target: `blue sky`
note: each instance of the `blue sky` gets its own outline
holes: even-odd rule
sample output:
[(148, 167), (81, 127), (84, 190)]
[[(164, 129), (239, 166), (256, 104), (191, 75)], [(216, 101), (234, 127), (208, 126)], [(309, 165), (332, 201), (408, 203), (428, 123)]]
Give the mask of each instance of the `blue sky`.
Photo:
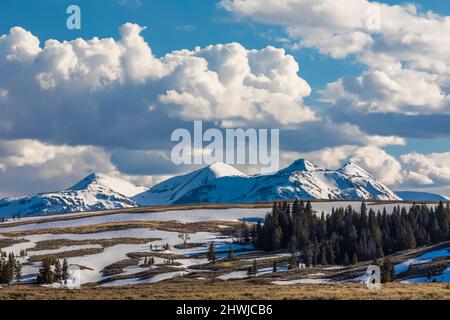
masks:
[[(7, 33), (11, 27), (19, 25), (31, 31), (41, 39), (71, 40), (80, 37), (87, 39), (96, 36), (101, 38), (106, 37), (119, 38), (117, 27), (126, 22), (132, 22), (149, 27), (142, 34), (151, 45), (155, 55), (161, 56), (173, 50), (188, 48), (192, 49), (196, 46), (204, 47), (210, 44), (236, 42), (243, 44), (247, 48), (256, 49), (271, 45), (279, 47), (284, 45), (276, 38), (285, 38), (286, 34), (280, 27), (261, 24), (249, 21), (239, 21), (226, 12), (218, 8), (216, 1), (170, 0), (123, 0), (70, 1), (58, 0), (50, 1), (34, 0), (22, 1), (7, 0), (2, 2), (2, 9), (0, 13), (0, 30), (2, 34)], [(300, 62), (303, 74), (313, 86), (320, 87), (329, 82), (334, 80), (345, 72), (349, 74), (355, 73), (361, 69), (350, 60), (336, 61), (325, 56), (319, 55), (313, 50), (304, 50), (291, 52)], [(65, 11), (69, 4), (78, 4), (82, 10), (82, 30), (69, 30), (64, 26), (67, 18)]]
[[(37, 0), (18, 1), (14, 0), (2, 0), (0, 14), (0, 34), (6, 34), (12, 26), (21, 26), (31, 31), (41, 39), (71, 40), (80, 37), (88, 39), (96, 36), (100, 38), (107, 37), (118, 38), (117, 27), (126, 22), (132, 22), (149, 27), (142, 34), (151, 45), (155, 55), (161, 56), (173, 50), (206, 46), (210, 44), (238, 42), (250, 49), (257, 49), (270, 45), (278, 47), (285, 47), (288, 52), (293, 55), (300, 64), (302, 77), (307, 80), (313, 89), (312, 96), (306, 100), (321, 106), (314, 98), (316, 92), (330, 82), (334, 81), (343, 75), (356, 76), (364, 68), (352, 58), (334, 59), (310, 49), (292, 50), (278, 39), (286, 38), (286, 33), (282, 27), (237, 19), (220, 9), (215, 1), (173, 0), (100, 0), (93, 1)], [(450, 138), (441, 137), (432, 141), (428, 139), (411, 139), (406, 146), (397, 146), (389, 148), (394, 155), (409, 151), (427, 152), (448, 150)], [(69, 30), (64, 26), (67, 18), (65, 11), (70, 4), (78, 4), (82, 10), (82, 30)], [(450, 6), (441, 0), (413, 1), (425, 11), (430, 10), (445, 15), (450, 13)], [(381, 2), (392, 4), (410, 3), (411, 1), (386, 0)]]
[[(347, 132), (325, 139), (326, 129), (317, 140), (318, 148), (340, 148), (346, 146), (367, 146), (380, 137), (398, 137), (407, 143), (376, 143), (376, 151), (382, 150), (399, 161), (402, 156), (413, 153), (428, 155), (432, 153), (444, 154), (450, 150), (450, 132), (436, 127), (447, 116), (446, 107), (435, 108), (425, 112), (411, 100), (406, 103), (398, 103), (398, 97), (387, 100), (384, 89), (380, 91), (381, 96), (374, 99), (368, 92), (374, 88), (362, 89), (355, 94), (362, 100), (367, 99), (367, 107), (381, 102), (388, 104), (389, 108), (382, 105), (374, 113), (348, 106), (353, 103), (355, 85), (359, 86), (356, 79), (373, 71), (379, 67), (363, 58), (366, 53), (380, 54), (375, 47), (347, 53), (337, 58), (327, 43), (315, 43), (294, 48), (297, 43), (305, 44), (308, 39), (302, 32), (318, 27), (302, 24), (303, 17), (299, 11), (298, 22), (287, 22), (291, 13), (283, 20), (282, 14), (275, 16), (261, 8), (259, 12), (239, 12), (239, 8), (225, 9), (219, 5), (219, 0), (190, 1), (182, 0), (98, 0), (94, 1), (36, 0), (19, 1), (15, 0), (3, 0), (0, 5), (0, 34), (8, 34), (12, 27), (17, 26), (29, 31), (41, 41), (41, 49), (46, 40), (70, 41), (79, 38), (88, 39), (113, 37), (118, 43), (122, 37), (117, 29), (127, 21), (148, 28), (139, 34), (147, 41), (157, 59), (174, 50), (193, 50), (197, 46), (204, 48), (211, 45), (235, 42), (248, 50), (253, 49), (260, 50), (269, 45), (286, 50), (287, 54), (292, 55), (300, 66), (299, 76), (307, 82), (312, 93), (303, 95), (301, 104), (317, 113), (332, 127), (336, 126)], [(68, 130), (53, 135), (57, 121), (46, 128), (0, 132), (0, 140), (34, 139), (43, 143), (68, 146), (88, 145), (104, 148), (113, 159), (124, 159), (123, 152), (128, 139), (110, 134), (87, 141), (80, 133), (78, 137), (65, 136)], [(382, 1), (394, 11), (393, 6), (414, 3), (418, 9), (418, 13), (411, 16), (422, 17), (428, 9), (442, 16), (450, 15), (450, 7), (445, 1), (437, 0), (397, 1)], [(420, 53), (411, 58), (390, 49), (385, 54), (392, 55), (402, 63), (406, 74), (388, 74), (392, 80), (405, 79), (410, 76), (420, 77), (423, 67), (411, 67), (411, 74), (406, 69), (408, 64), (421, 63)], [(323, 89), (342, 78), (345, 90), (352, 93), (352, 98), (338, 99), (331, 104), (324, 100)], [(66, 8), (73, 3), (79, 5), (82, 13), (82, 30), (68, 30), (65, 26), (67, 17)], [(292, 144), (287, 148), (289, 152), (305, 153), (314, 158), (321, 159), (321, 154), (305, 141), (300, 141), (304, 148)], [(400, 181), (407, 180), (406, 176), (423, 175), (426, 169), (408, 167)], [(48, 187), (62, 185), (77, 175), (72, 174), (56, 182), (49, 179)], [(157, 143), (142, 142), (133, 147), (134, 152), (145, 144), (145, 153), (153, 149)], [(423, 188), (450, 190), (444, 182), (426, 185)], [(435, 76), (445, 79), (446, 74), (427, 70), (426, 82)], [(397, 41), (391, 34), (382, 34), (380, 44), (385, 45), (384, 40)], [(448, 94), (448, 84), (443, 80), (439, 84), (442, 95)], [(169, 115), (170, 125), (178, 125), (185, 120)], [(120, 168), (129, 168), (129, 164), (114, 163), (120, 173), (127, 175)], [(15, 166), (9, 174), (5, 179), (13, 180), (13, 173), (18, 175), (19, 167)], [(104, 96), (98, 104), (114, 101), (114, 97)], [(18, 186), (14, 193), (28, 193), (29, 189)], [(290, 28), (298, 27), (302, 30), (299, 35), (290, 32)], [(423, 123), (424, 130), (414, 130), (417, 123)], [(372, 121), (382, 121), (382, 128), (373, 125)], [(19, 170), (32, 171), (32, 167), (21, 166)], [(398, 182), (398, 187), (411, 187), (415, 184), (402, 184)], [(0, 149), (0, 170), (2, 167), (2, 153)], [(293, 131), (300, 135), (305, 126), (301, 126), (300, 131)], [(141, 174), (153, 175), (149, 169)], [(131, 95), (137, 88), (125, 91)], [(372, 85), (370, 76), (365, 85)], [(413, 115), (409, 113), (408, 102), (411, 106)], [(363, 164), (370, 165), (370, 161), (365, 159)], [(355, 4), (366, 0), (352, 0)], [(439, 18), (427, 17), (430, 21)], [(376, 172), (378, 167), (374, 167), (372, 172)], [(123, 140), (121, 145), (114, 143)], [(133, 159), (140, 158), (134, 154)], [(408, 160), (411, 166), (414, 161)], [(321, 125), (322, 129), (329, 125)], [(219, 118), (210, 120), (224, 120)], [(351, 131), (348, 126), (354, 127)]]

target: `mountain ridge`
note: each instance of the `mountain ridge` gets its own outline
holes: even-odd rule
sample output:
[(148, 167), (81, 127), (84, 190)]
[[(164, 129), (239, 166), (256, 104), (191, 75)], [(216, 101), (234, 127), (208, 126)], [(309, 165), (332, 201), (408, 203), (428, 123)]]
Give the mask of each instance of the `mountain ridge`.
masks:
[(424, 201), (428, 200), (445, 201), (446, 197), (429, 193), (409, 191), (394, 192), (362, 168), (351, 161), (336, 170), (322, 168), (305, 159), (299, 159), (277, 172), (266, 175), (246, 175), (230, 165), (222, 163), (216, 163), (188, 173), (172, 177), (150, 188), (138, 187), (127, 181), (99, 173), (92, 173), (71, 187), (63, 191), (34, 194), (30, 196), (0, 199), (0, 217), (6, 217), (76, 212), (158, 205), (208, 203), (243, 203), (301, 199), (348, 200), (399, 200)]
[(337, 170), (332, 170), (321, 168), (304, 159), (298, 159), (287, 167), (272, 174), (262, 175), (243, 176), (239, 175), (215, 177), (215, 179), (203, 180), (203, 183), (192, 182), (194, 176), (207, 177), (208, 167), (203, 168), (185, 175), (175, 177), (156, 185), (143, 193), (132, 198), (140, 205), (182, 204), (195, 203), (231, 203), (262, 202), (278, 200), (309, 199), (352, 200), (402, 200), (395, 193), (356, 164), (349, 162)]

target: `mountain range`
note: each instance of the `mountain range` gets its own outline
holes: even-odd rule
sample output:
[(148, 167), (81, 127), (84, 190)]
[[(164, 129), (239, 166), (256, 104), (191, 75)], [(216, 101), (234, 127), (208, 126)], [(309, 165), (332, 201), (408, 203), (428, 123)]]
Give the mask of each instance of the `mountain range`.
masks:
[(283, 169), (268, 175), (246, 175), (228, 164), (216, 163), (190, 173), (173, 177), (150, 188), (138, 187), (124, 180), (97, 173), (92, 174), (66, 190), (15, 198), (7, 198), (0, 200), (0, 217), (23, 216), (86, 211), (158, 205), (204, 203), (239, 203), (268, 202), (278, 200), (309, 199), (348, 200), (409, 200), (420, 201), (431, 200), (436, 201), (447, 200), (445, 197), (433, 194), (409, 191), (395, 192), (379, 181), (359, 166), (351, 162), (336, 170), (332, 170), (321, 168), (306, 160), (300, 159)]

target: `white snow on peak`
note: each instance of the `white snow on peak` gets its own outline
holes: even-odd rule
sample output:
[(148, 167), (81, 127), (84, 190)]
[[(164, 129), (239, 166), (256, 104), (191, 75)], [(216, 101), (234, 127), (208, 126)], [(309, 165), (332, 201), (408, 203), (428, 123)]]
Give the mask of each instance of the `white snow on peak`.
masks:
[(285, 172), (304, 171), (312, 171), (319, 170), (320, 168), (311, 162), (307, 160), (303, 159), (300, 159), (293, 162), (293, 163), (284, 169), (283, 169), (279, 172)]
[(242, 176), (240, 177), (247, 176), (232, 166), (221, 162), (217, 162), (217, 163), (212, 164), (207, 167), (206, 168), (212, 172), (215, 176), (217, 178), (229, 176)]
[(352, 162), (348, 162), (343, 166), (339, 169), (337, 171), (348, 176), (355, 177), (364, 177), (374, 179), (373, 176), (356, 164)]
[(384, 200), (401, 200), (393, 191), (355, 164), (349, 163), (338, 170), (323, 169), (304, 159), (299, 159), (286, 168), (273, 174), (246, 176), (230, 166), (218, 163), (190, 173), (167, 180), (153, 187), (146, 192), (135, 196), (133, 200), (140, 205), (147, 205), (201, 203), (234, 203), (265, 202), (279, 200), (308, 199), (328, 199), (351, 200), (369, 199)]
[(170, 204), (174, 203), (195, 189), (214, 184), (218, 180), (229, 177), (234, 177), (247, 178), (244, 174), (231, 166), (223, 163), (216, 163), (184, 175), (176, 176), (158, 184), (147, 191), (133, 197), (133, 200), (137, 202), (140, 205), (155, 205)]
[(127, 181), (117, 178), (97, 173), (88, 176), (70, 188), (63, 191), (37, 194), (26, 197), (4, 199), (0, 200), (0, 217), (9, 217), (18, 215), (25, 216), (60, 213), (75, 212), (133, 207), (138, 206), (130, 197), (148, 190), (143, 187), (138, 187)]
[(144, 187), (139, 187), (129, 182), (122, 179), (116, 177), (112, 177), (104, 174), (98, 173), (92, 173), (67, 190), (83, 190), (100, 191), (104, 191), (108, 189), (114, 192), (130, 197), (143, 192), (148, 189)]
[(275, 173), (266, 175), (252, 175), (248, 176), (231, 166), (224, 163), (216, 163), (186, 174), (173, 177), (158, 184), (149, 189), (138, 187), (122, 179), (98, 173), (91, 174), (67, 190), (57, 192), (40, 194), (27, 197), (0, 200), (0, 217), (9, 217), (19, 214), (23, 216), (131, 207), (135, 206), (198, 203), (236, 203), (267, 202), (281, 200), (307, 199), (350, 200), (401, 200), (401, 197), (356, 164), (348, 163), (337, 170), (330, 170), (319, 167), (304, 159), (299, 159), (286, 168)]

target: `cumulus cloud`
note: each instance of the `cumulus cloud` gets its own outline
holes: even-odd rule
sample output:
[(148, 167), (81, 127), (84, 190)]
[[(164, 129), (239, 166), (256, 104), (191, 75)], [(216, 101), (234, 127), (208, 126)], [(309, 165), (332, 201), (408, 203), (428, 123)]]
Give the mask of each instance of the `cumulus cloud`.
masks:
[(440, 153), (422, 154), (415, 152), (401, 155), (401, 161), (408, 169), (409, 174), (408, 178), (412, 184), (416, 183), (420, 185), (432, 185), (437, 186), (448, 185), (450, 182), (450, 169), (448, 165), (450, 162), (450, 152)]
[[(154, 178), (143, 176), (148, 174), (165, 175), (179, 171), (168, 163), (168, 159), (160, 156), (160, 150), (168, 150), (172, 144), (170, 138), (173, 129), (192, 127), (192, 120), (203, 120), (216, 126), (226, 127), (237, 123), (245, 127), (262, 125), (287, 126), (317, 120), (315, 113), (302, 102), (312, 89), (299, 75), (300, 68), (295, 59), (283, 50), (269, 46), (260, 50), (249, 50), (237, 43), (221, 44), (187, 50), (174, 51), (157, 58), (141, 34), (146, 28), (127, 22), (119, 28), (120, 39), (106, 38), (78, 39), (71, 41), (48, 40), (43, 43), (30, 32), (20, 27), (13, 27), (9, 33), (0, 37), (0, 169), (2, 173), (2, 186), (13, 192), (26, 172), (28, 186), (19, 192), (44, 191), (46, 185), (43, 181), (40, 189), (32, 188), (34, 181), (54, 179), (56, 187), (67, 187), (66, 182), (72, 182), (93, 171), (120, 176), (132, 181), (150, 185)], [(148, 162), (153, 160), (161, 166), (146, 166), (141, 163), (146, 156)], [(16, 182), (12, 177), (13, 172), (17, 177)]]
[[(174, 167), (166, 155), (171, 146), (170, 135), (175, 128), (192, 128), (192, 120), (205, 120), (204, 127), (282, 127), (281, 144), (288, 157), (300, 149), (305, 157), (329, 167), (336, 167), (349, 159), (356, 162), (387, 184), (399, 185), (404, 181), (425, 184), (439, 180), (425, 169), (412, 168), (412, 160), (406, 157), (399, 162), (381, 148), (388, 145), (404, 145), (406, 141), (399, 132), (367, 133), (372, 124), (366, 121), (364, 127), (345, 119), (347, 113), (354, 116), (368, 112), (375, 114), (400, 113), (410, 116), (435, 112), (445, 112), (448, 100), (449, 77), (436, 73), (445, 65), (410, 56), (407, 65), (399, 64), (397, 52), (393, 59), (380, 53), (394, 50), (373, 37), (361, 20), (349, 10), (341, 10), (331, 2), (323, 0), (312, 6), (301, 0), (267, 2), (269, 9), (262, 20), (275, 24), (273, 13), (284, 19), (286, 12), (290, 14), (286, 27), (292, 39), (303, 39), (296, 45), (316, 48), (338, 59), (354, 53), (368, 68), (360, 77), (339, 79), (325, 89), (321, 97), (335, 105), (330, 111), (317, 112), (303, 102), (311, 94), (311, 87), (299, 76), (301, 70), (297, 61), (283, 49), (270, 46), (257, 50), (250, 50), (237, 43), (211, 45), (204, 48), (174, 51), (157, 58), (141, 34), (146, 28), (128, 22), (119, 28), (120, 40), (110, 38), (66, 41), (47, 40), (43, 43), (29, 31), (16, 26), (0, 39), (0, 195), (20, 194), (66, 188), (90, 172), (97, 171), (116, 176), (147, 186), (162, 178), (188, 168)], [(258, 11), (259, 1), (226, 1), (222, 5), (231, 11), (238, 4), (250, 12)], [(296, 9), (306, 9), (305, 22), (308, 26), (302, 29), (297, 18)], [(352, 0), (347, 7), (365, 9), (360, 0)], [(316, 26), (316, 14), (321, 15), (324, 25)], [(336, 28), (335, 34), (326, 35), (330, 28)], [(382, 58), (390, 63), (377, 65)], [(404, 82), (413, 84), (409, 87), (402, 86)], [(422, 19), (442, 19), (429, 16)], [(416, 15), (409, 8), (408, 15)], [(368, 53), (374, 54), (372, 61)]]
[(140, 185), (153, 185), (153, 177), (138, 174), (130, 175), (121, 172), (113, 162), (110, 153), (102, 148), (87, 146), (50, 145), (36, 140), (26, 139), (19, 140), (0, 140), (0, 186), (0, 197), (33, 193), (48, 191), (61, 190), (69, 187), (92, 172), (100, 172), (125, 179)]
[(437, 76), (428, 73), (407, 69), (403, 69), (399, 68), (386, 71), (374, 70), (367, 71), (362, 75), (356, 78), (346, 77), (339, 79), (337, 82), (329, 84), (323, 92), (323, 100), (327, 101), (333, 104), (337, 102), (346, 103), (361, 112), (380, 112), (384, 113), (389, 112), (414, 115), (420, 114), (449, 113), (450, 109), (446, 110), (448, 97), (436, 81)]
[[(303, 98), (309, 95), (311, 90), (307, 82), (298, 76), (299, 64), (282, 49), (268, 47), (261, 50), (248, 50), (237, 43), (209, 46), (202, 49), (174, 51), (161, 58), (156, 58), (140, 33), (145, 29), (135, 24), (127, 23), (120, 27), (120, 40), (94, 38), (90, 40), (58, 41), (49, 39), (41, 49), (38, 39), (29, 32), (19, 27), (12, 28), (9, 34), (0, 37), (0, 57), (5, 57), (0, 64), (0, 87), (1, 93), (0, 106), (1, 118), (0, 135), (24, 138), (42, 135), (49, 139), (79, 135), (80, 128), (88, 132), (99, 130), (107, 125), (115, 124), (114, 135), (124, 136), (126, 129), (142, 131), (151, 129), (155, 123), (198, 120), (216, 121), (220, 123), (238, 121), (249, 124), (268, 122), (283, 124), (295, 124), (316, 119), (314, 112), (303, 104)], [(63, 124), (69, 115), (74, 115), (69, 124)], [(21, 124), (26, 122), (31, 124), (25, 129)], [(106, 128), (105, 134), (114, 134)]]
[(355, 112), (384, 113), (389, 112), (405, 114), (450, 114), (450, 92), (448, 84), (448, 76), (450, 72), (450, 47), (442, 44), (450, 42), (450, 18), (430, 12), (421, 13), (413, 4), (401, 5), (391, 5), (363, 0), (289, 0), (275, 1), (239, 0), (222, 0), (221, 7), (239, 16), (248, 17), (260, 22), (280, 25), (284, 27), (295, 47), (315, 48), (321, 53), (339, 59), (351, 56), (367, 67), (362, 75), (354, 78), (344, 77), (329, 85), (323, 92), (323, 99), (335, 105), (345, 104)]

